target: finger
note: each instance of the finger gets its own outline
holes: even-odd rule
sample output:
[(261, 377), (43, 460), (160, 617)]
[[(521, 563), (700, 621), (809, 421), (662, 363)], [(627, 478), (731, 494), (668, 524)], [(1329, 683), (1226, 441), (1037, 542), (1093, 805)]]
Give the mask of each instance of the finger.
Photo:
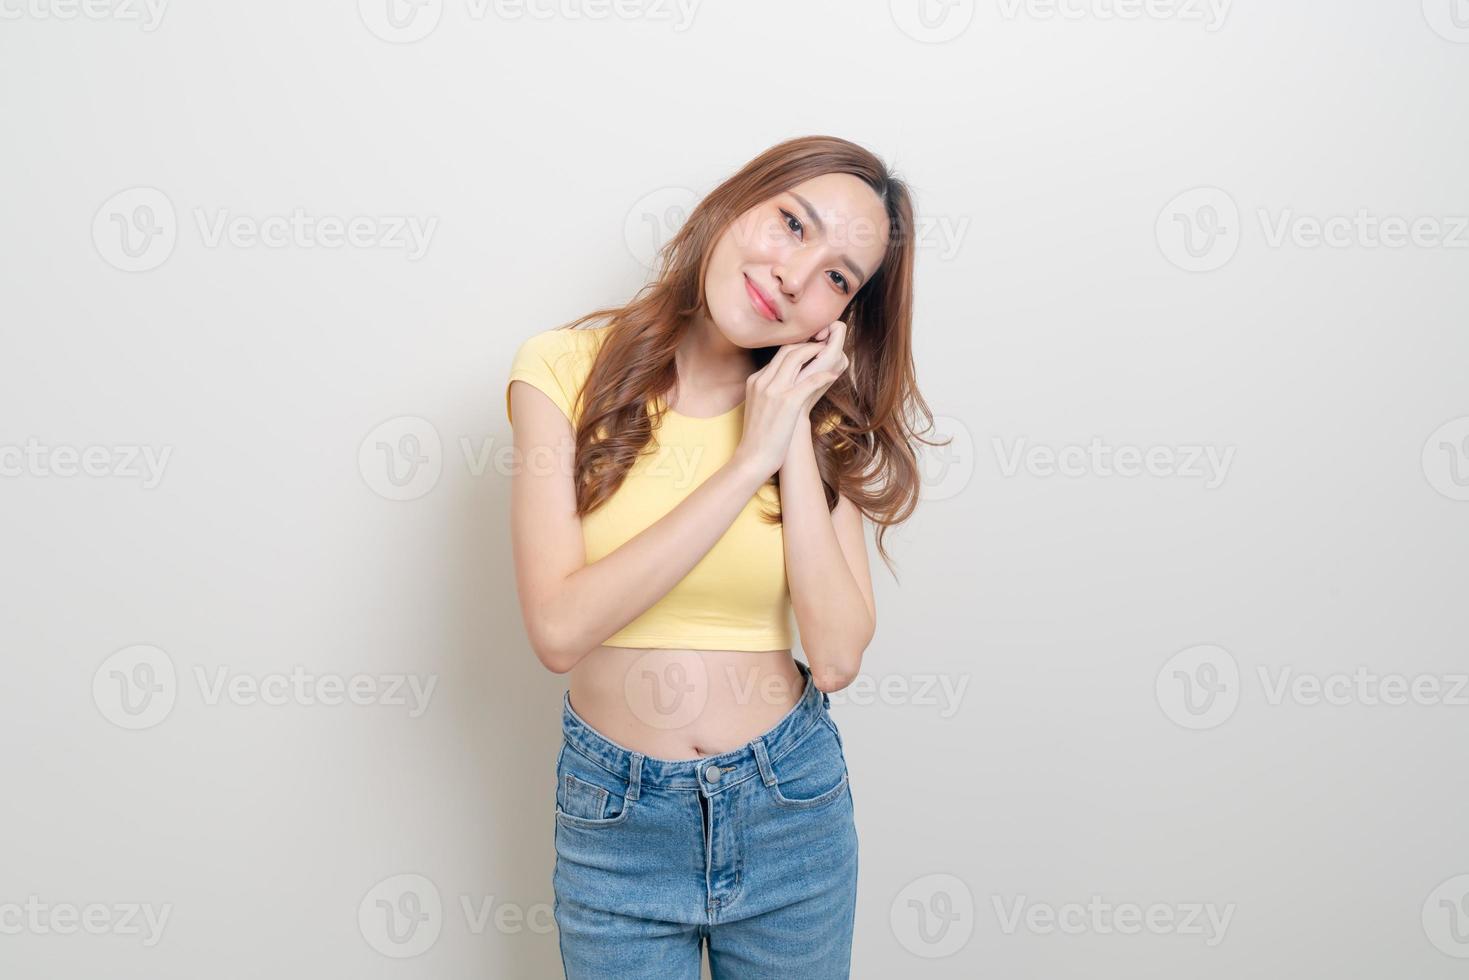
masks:
[(772, 376), (777, 373), (787, 364), (793, 361), (799, 364), (807, 361), (815, 354), (820, 352), (827, 345), (817, 342), (787, 344), (779, 348), (766, 368)]
[(838, 322), (831, 327), (824, 328), (824, 332), (830, 331), (829, 336), (821, 344), (821, 353), (805, 365), (804, 371), (808, 372), (816, 370), (839, 369), (839, 365), (846, 357), (842, 344), (842, 325)]
[(823, 371), (812, 375), (800, 385), (797, 389), (802, 399), (811, 398), (817, 396), (839, 376), (839, 372), (831, 371)]
[(790, 386), (798, 375), (807, 364), (822, 353), (826, 345), (822, 343), (793, 344), (781, 353), (786, 355), (779, 366), (775, 370), (772, 382), (778, 386)]
[(796, 352), (805, 349), (809, 350), (822, 347), (822, 344), (808, 342), (795, 344), (781, 345), (765, 367), (761, 369), (761, 373), (773, 376), (780, 370), (782, 365)]

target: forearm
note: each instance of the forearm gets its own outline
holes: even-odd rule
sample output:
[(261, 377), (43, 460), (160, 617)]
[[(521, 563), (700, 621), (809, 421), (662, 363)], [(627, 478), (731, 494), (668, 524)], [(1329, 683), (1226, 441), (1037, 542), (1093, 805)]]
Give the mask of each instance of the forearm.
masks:
[(766, 478), (737, 455), (692, 491), (669, 512), (609, 554), (576, 570), (565, 579), (541, 613), (556, 627), (559, 666), (568, 671), (588, 653), (659, 601), (709, 552), (764, 483)]
[(803, 648), (816, 681), (825, 690), (839, 689), (849, 683), (860, 666), (862, 654), (875, 631), (868, 607), (844, 555), (831, 518), (817, 464), (809, 419), (799, 421), (787, 459), (780, 472), (780, 489), (786, 569), (793, 609)]

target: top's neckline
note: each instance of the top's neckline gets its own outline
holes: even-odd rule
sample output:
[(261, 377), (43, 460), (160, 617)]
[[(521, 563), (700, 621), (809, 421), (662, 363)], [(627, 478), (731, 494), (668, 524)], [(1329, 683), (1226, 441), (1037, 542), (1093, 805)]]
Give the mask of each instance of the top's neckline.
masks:
[(713, 416), (706, 417), (686, 415), (667, 406), (666, 401), (664, 410), (665, 414), (674, 416), (678, 418), (693, 422), (713, 422), (725, 419), (734, 414), (744, 407), (746, 400), (742, 400), (726, 412)]

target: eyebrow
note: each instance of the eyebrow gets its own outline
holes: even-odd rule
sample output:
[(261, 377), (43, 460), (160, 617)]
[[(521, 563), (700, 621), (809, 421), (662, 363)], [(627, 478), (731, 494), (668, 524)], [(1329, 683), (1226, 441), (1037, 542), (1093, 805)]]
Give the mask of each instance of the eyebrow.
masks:
[[(818, 232), (824, 235), (826, 231), (825, 226), (818, 215), (816, 211), (806, 199), (793, 191), (788, 192), (797, 200), (805, 211), (808, 219)], [(840, 258), (843, 264), (860, 279), (859, 287), (867, 282), (867, 275), (844, 253)]]

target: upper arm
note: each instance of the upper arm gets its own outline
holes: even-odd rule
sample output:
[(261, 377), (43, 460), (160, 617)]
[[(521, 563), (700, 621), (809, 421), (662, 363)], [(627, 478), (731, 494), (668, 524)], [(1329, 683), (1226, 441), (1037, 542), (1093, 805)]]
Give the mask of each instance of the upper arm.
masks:
[(832, 513), (832, 522), (840, 547), (849, 569), (866, 604), (874, 630), (876, 626), (875, 602), (871, 579), (865, 535), (865, 524), (862, 512), (846, 497), (839, 494), (837, 504)]
[(546, 331), (526, 338), (515, 353), (508, 375), (506, 395), (507, 418), (513, 425), (515, 404), (512, 397), (513, 381), (523, 381), (541, 391), (569, 422), (572, 415), (572, 396), (565, 373), (568, 369), (566, 358), (568, 342), (574, 339), (565, 335), (567, 331)]
[(523, 377), (513, 377), (507, 384), (507, 412), (513, 419), (513, 463), (511, 497), (511, 533), (514, 565), (522, 615), (537, 655), (555, 648), (548, 635), (551, 624), (543, 612), (565, 579), (585, 564), (585, 551), (580, 519), (577, 515), (573, 476), (574, 440), (570, 419), (548, 392)]

